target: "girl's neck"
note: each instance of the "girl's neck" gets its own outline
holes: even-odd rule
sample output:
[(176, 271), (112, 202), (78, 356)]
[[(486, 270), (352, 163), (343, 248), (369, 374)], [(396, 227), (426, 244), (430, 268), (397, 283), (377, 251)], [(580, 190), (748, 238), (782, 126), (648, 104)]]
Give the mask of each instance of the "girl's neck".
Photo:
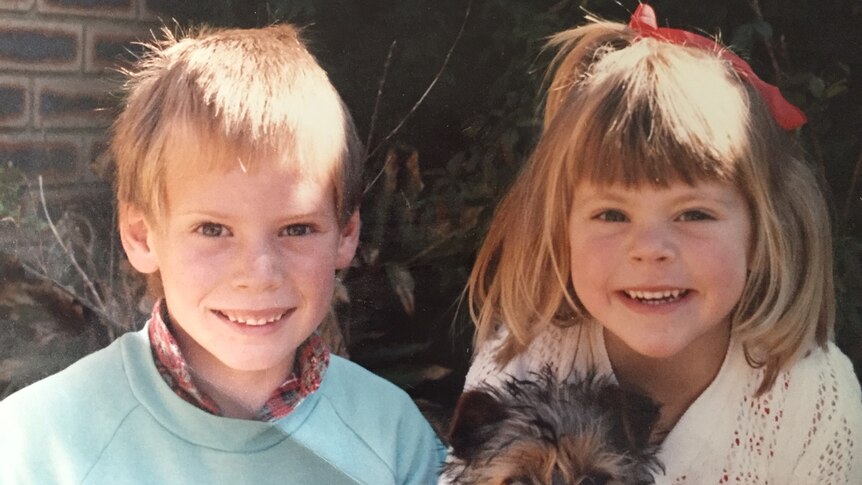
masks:
[(606, 349), (615, 375), (621, 386), (647, 394), (661, 404), (660, 420), (653, 433), (653, 441), (658, 442), (671, 430), (688, 408), (714, 380), (724, 361), (730, 341), (730, 325), (718, 325), (714, 331), (702, 336), (680, 353), (670, 357), (658, 359), (641, 355), (633, 351), (622, 341), (608, 331), (604, 331)]

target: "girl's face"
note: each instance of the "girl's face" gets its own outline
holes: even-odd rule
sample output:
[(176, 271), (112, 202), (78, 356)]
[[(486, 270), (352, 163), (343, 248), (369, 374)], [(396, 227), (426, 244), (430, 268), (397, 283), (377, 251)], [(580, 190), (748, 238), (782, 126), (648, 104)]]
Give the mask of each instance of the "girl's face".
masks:
[(717, 182), (701, 182), (691, 185), (676, 181), (663, 189), (647, 184), (632, 188), (619, 185), (600, 186), (584, 182), (576, 187), (569, 227), (572, 281), (577, 296), (591, 315), (630, 350), (642, 356), (660, 359), (689, 355), (695, 358), (703, 351), (724, 352), (715, 346), (726, 346), (731, 311), (739, 300), (745, 284), (751, 231), (751, 214), (742, 195), (733, 185)]

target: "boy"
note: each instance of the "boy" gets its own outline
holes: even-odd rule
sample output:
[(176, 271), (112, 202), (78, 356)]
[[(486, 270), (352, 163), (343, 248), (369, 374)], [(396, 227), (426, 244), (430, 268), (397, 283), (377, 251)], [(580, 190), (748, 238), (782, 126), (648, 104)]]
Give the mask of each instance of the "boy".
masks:
[(156, 44), (129, 75), (127, 104), (116, 122), (113, 142), (121, 240), (132, 265), (147, 276), (160, 298), (144, 331), (126, 334), (108, 347), (0, 402), (0, 484), (190, 483), (222, 484), (433, 484), (445, 450), (406, 394), (346, 360), (331, 356), (315, 330), (329, 312), (335, 272), (349, 265), (358, 243), (362, 153), (350, 117), (323, 70), (305, 48), (294, 27), (283, 25), (251, 30), (203, 30)]

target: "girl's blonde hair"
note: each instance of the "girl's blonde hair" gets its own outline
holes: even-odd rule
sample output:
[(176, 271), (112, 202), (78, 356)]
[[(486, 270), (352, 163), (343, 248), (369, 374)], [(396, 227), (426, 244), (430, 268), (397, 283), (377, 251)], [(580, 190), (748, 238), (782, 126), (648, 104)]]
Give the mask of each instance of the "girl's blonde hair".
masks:
[(766, 370), (759, 393), (771, 387), (779, 371), (816, 344), (823, 346), (831, 338), (834, 314), (830, 227), (825, 201), (796, 141), (779, 128), (759, 96), (718, 53), (652, 39), (639, 39), (627, 25), (599, 21), (554, 35), (548, 45), (558, 50), (550, 71), (542, 138), (511, 189), (499, 205), (468, 282), (469, 307), (476, 326), (477, 347), (494, 335), (499, 324), (510, 330), (497, 358), (501, 366), (523, 350), (544, 325), (570, 326), (591, 318), (572, 290), (568, 240), (568, 221), (578, 181), (609, 184), (666, 186), (672, 182), (722, 181), (734, 184), (746, 198), (751, 214), (750, 266), (745, 289), (731, 316), (734, 336), (742, 341), (750, 365)]
[(212, 29), (204, 27), (176, 35), (166, 28), (162, 32), (166, 38), (146, 46), (146, 52), (127, 74), (125, 107), (115, 123), (112, 150), (116, 166), (115, 183), (120, 207), (135, 207), (155, 222), (163, 215), (166, 202), (165, 179), (168, 165), (180, 164), (203, 170), (253, 169), (263, 160), (269, 160), (308, 175), (331, 177), (335, 191), (335, 204), (340, 224), (344, 224), (359, 205), (364, 154), (349, 113), (325, 72), (308, 51), (298, 29), (287, 23), (258, 29)]

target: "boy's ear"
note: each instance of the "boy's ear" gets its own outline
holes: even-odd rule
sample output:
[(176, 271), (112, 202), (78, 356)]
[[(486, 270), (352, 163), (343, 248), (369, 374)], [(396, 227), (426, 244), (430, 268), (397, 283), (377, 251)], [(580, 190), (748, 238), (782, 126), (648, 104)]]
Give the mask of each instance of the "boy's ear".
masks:
[(359, 209), (356, 209), (352, 214), (346, 224), (342, 227), (336, 256), (336, 269), (345, 269), (349, 266), (355, 254), (359, 241), (361, 222)]
[(119, 219), (119, 229), (122, 245), (132, 266), (140, 272), (146, 274), (155, 272), (159, 269), (157, 256), (151, 242), (152, 229), (144, 214), (137, 208), (127, 207), (120, 210)]

